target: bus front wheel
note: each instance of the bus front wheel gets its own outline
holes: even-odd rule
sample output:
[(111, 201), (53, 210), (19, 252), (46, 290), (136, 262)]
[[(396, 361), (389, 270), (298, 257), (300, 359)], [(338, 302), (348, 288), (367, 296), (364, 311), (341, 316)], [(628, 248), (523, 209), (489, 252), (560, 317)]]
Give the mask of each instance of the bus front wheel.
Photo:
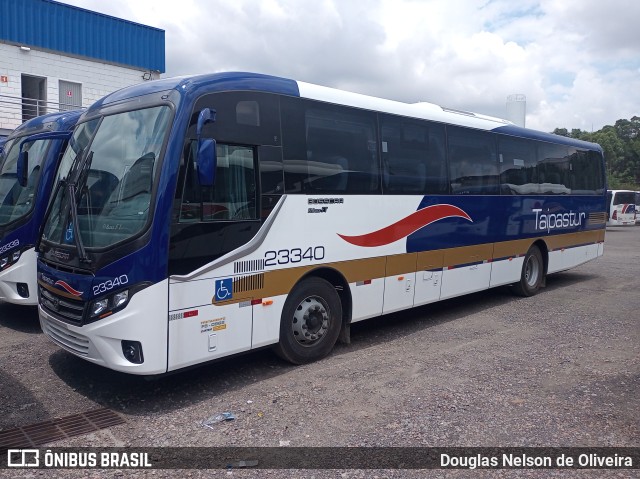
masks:
[(544, 264), (541, 252), (537, 246), (533, 245), (528, 251), (525, 257), (522, 269), (520, 281), (514, 285), (514, 290), (517, 295), (528, 297), (537, 293), (543, 283), (544, 273)]
[(333, 286), (326, 280), (319, 278), (309, 278), (299, 283), (288, 296), (283, 309), (280, 328), (280, 340), (275, 349), (276, 353), (284, 359), (294, 364), (302, 364), (314, 361), (322, 358), (329, 354), (336, 342), (340, 331), (342, 316), (341, 301)]

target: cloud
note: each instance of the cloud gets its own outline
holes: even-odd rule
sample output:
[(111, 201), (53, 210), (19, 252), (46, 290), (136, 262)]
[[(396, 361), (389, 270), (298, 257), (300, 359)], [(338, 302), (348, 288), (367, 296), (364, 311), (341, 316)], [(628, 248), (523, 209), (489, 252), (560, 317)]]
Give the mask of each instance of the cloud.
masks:
[(484, 3), (473, 0), (360, 0), (356, 2), (335, 0), (181, 0), (179, 8), (170, 0), (110, 0), (65, 0), (71, 4), (165, 29), (167, 76), (232, 70), (257, 71), (407, 102), (426, 101), (504, 118), (506, 96), (517, 92), (527, 96), (527, 126), (551, 132), (556, 127), (591, 129), (639, 114), (640, 94), (640, 29), (636, 28), (640, 12), (640, 2), (625, 0), (490, 0)]

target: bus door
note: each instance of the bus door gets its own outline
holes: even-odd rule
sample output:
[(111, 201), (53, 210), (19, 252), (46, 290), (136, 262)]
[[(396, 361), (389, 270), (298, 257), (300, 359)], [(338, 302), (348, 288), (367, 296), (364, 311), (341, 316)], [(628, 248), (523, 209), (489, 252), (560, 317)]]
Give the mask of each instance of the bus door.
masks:
[[(212, 118), (202, 126), (199, 137), (195, 120), (189, 127), (180, 166), (173, 209), (169, 256), (170, 289), (169, 340), (169, 370), (252, 349), (253, 301), (262, 287), (265, 266), (250, 255), (243, 256), (242, 250), (256, 234), (262, 225), (260, 207), (259, 152), (264, 146), (273, 148), (279, 154), (280, 140), (279, 109), (277, 96), (251, 92), (222, 92), (205, 95), (197, 101), (191, 118), (196, 119), (208, 108)], [(197, 162), (200, 136), (204, 140), (215, 139), (216, 158), (212, 185), (202, 180), (203, 165)], [(229, 259), (230, 252), (238, 257)]]
[(169, 370), (251, 349), (252, 309), (250, 299), (247, 306), (239, 280), (233, 269), (233, 261), (216, 268), (216, 260), (247, 243), (257, 231), (260, 223), (258, 217), (254, 147), (222, 144), (218, 143), (215, 182), (213, 186), (202, 186), (198, 181), (197, 167), (192, 154), (186, 161), (185, 181), (179, 207), (175, 208), (171, 237), (169, 266), (172, 273), (179, 273), (171, 278), (169, 296)]

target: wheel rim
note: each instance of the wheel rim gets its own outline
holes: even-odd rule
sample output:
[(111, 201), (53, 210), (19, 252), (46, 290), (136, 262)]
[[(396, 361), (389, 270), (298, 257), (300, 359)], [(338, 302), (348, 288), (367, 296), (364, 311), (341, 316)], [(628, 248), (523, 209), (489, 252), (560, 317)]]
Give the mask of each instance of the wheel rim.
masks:
[(540, 265), (535, 256), (532, 255), (528, 258), (525, 269), (525, 281), (529, 287), (535, 287), (538, 281), (540, 274)]
[(312, 346), (319, 342), (325, 335), (329, 329), (330, 315), (330, 310), (323, 298), (316, 296), (311, 296), (304, 299), (297, 307), (294, 313), (292, 321), (292, 329), (294, 337), (297, 343), (306, 347)]

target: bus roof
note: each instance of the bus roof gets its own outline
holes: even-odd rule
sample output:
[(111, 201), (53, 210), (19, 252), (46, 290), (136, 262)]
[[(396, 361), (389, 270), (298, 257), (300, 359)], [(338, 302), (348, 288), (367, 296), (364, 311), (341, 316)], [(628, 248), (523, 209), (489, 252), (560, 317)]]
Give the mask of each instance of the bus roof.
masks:
[(152, 81), (124, 88), (106, 96), (89, 108), (89, 113), (105, 105), (148, 94), (171, 90), (177, 90), (181, 95), (198, 96), (203, 93), (219, 91), (259, 91), (305, 98), (368, 110), (439, 122), (448, 124), (493, 131), (507, 135), (563, 144), (579, 148), (603, 151), (597, 144), (516, 126), (507, 120), (470, 112), (451, 109), (427, 102), (407, 103), (375, 97), (264, 74), (240, 72), (228, 72), (169, 78)]
[(83, 109), (45, 114), (29, 120), (17, 127), (7, 138), (8, 141), (14, 138), (26, 136), (45, 131), (66, 131), (73, 127), (81, 115), (84, 111)]

